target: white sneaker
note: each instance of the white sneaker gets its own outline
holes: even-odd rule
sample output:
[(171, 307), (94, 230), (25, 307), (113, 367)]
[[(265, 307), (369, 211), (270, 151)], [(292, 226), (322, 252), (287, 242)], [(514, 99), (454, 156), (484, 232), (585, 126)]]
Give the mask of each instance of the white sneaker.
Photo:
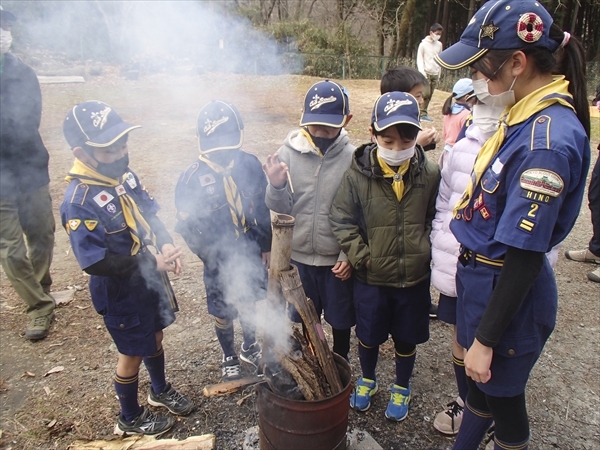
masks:
[(443, 434), (448, 435), (457, 435), (462, 421), (464, 408), (464, 403), (459, 396), (455, 401), (449, 402), (447, 410), (439, 413), (436, 417), (433, 424), (434, 428)]
[(569, 250), (565, 252), (565, 257), (568, 259), (579, 262), (593, 263), (600, 264), (600, 257), (595, 256), (588, 248), (583, 250)]

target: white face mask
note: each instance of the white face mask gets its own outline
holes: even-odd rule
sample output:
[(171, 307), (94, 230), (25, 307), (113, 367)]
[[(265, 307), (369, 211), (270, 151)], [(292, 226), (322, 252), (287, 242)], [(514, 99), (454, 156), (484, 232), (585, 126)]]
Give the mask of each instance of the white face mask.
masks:
[(433, 32), (431, 36), (434, 41), (439, 41), (441, 37), (442, 36), (434, 33)]
[(8, 52), (11, 46), (12, 42), (12, 36), (11, 31), (3, 30), (5, 29), (0, 28), (0, 54), (4, 54)]
[(415, 151), (415, 145), (407, 149), (401, 150), (399, 151), (387, 149), (380, 146), (377, 142), (378, 148), (378, 156), (390, 166), (399, 166), (406, 161), (410, 159), (414, 155)]
[(473, 85), (474, 93), (481, 102), (488, 106), (501, 107), (513, 106), (516, 102), (515, 95), (513, 88), (517, 78), (515, 77), (509, 89), (503, 93), (494, 95), (489, 93), (488, 86), (489, 80), (481, 78), (477, 80), (473, 80)]
[(502, 107), (491, 106), (483, 104), (477, 104), (473, 106), (473, 123), (485, 134), (494, 134), (498, 128), (498, 123), (502, 112), (504, 108)]

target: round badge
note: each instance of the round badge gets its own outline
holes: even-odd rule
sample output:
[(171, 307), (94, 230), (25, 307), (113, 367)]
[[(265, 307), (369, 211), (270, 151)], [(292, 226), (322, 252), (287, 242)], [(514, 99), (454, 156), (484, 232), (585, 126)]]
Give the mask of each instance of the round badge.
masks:
[(541, 38), (543, 34), (544, 26), (542, 19), (538, 15), (534, 13), (526, 13), (521, 15), (518, 21), (517, 26), (517, 34), (519, 38), (525, 42), (530, 43), (536, 42)]

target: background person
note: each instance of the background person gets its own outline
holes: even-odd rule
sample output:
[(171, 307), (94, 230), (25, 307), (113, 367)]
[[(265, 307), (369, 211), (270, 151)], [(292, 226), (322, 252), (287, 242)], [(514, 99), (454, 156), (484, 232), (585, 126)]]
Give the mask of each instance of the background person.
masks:
[(424, 101), (420, 108), (420, 117), (422, 121), (433, 122), (432, 118), (428, 116), (428, 106), (435, 90), (438, 81), (441, 68), (435, 60), (435, 56), (439, 54), (444, 49), (440, 40), (443, 31), (443, 27), (438, 23), (434, 23), (430, 28), (429, 35), (422, 40), (418, 47), (417, 54), (417, 68), (426, 78), (428, 82), (423, 97)]
[(11, 29), (16, 16), (0, 8), (0, 231), (0, 260), (4, 271), (14, 289), (27, 305), (26, 311), (29, 320), (25, 334), (26, 339), (37, 340), (47, 337), (54, 315), (55, 303), (50, 294), (52, 280), (49, 272), (53, 254), (55, 226), (49, 189), (49, 176), (48, 169), (49, 155), (42, 141), (39, 131), (42, 108), (41, 90), (35, 72), (9, 51), (12, 41)]

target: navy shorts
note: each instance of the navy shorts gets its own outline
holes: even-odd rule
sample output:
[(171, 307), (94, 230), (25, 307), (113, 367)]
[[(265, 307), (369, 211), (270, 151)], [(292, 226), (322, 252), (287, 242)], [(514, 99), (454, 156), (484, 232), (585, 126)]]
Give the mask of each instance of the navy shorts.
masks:
[[(525, 298), (519, 310), (495, 347), (491, 367), (491, 379), (486, 383), (477, 383), (478, 387), (486, 394), (499, 397), (511, 397), (523, 393), (530, 373), (555, 325), (558, 299), (554, 275), (547, 258), (544, 258), (544, 265), (537, 279)], [(459, 344), (468, 349), (475, 339), (475, 333), (498, 280), (501, 268), (492, 267), (476, 262), (473, 257), (466, 266), (458, 265), (457, 278), (457, 339)]]
[(444, 294), (440, 293), (437, 313), (438, 319), (446, 323), (456, 325), (456, 319), (457, 297), (451, 297)]
[(391, 333), (395, 341), (401, 341), (412, 344), (419, 344), (425, 342), (429, 339), (429, 311), (431, 303), (430, 283), (428, 279), (412, 287), (400, 288), (368, 285), (355, 280), (354, 285), (354, 299), (356, 314), (356, 335), (361, 342), (368, 346), (375, 346), (383, 344)]
[(248, 316), (255, 315), (255, 301), (266, 298), (267, 278), (267, 272), (260, 255), (244, 256), (240, 254), (231, 256), (227, 261), (220, 261), (218, 267), (210, 267), (204, 266), (204, 281), (207, 297), (207, 306), (209, 314), (220, 319), (229, 320), (235, 320), (239, 315)]
[(156, 333), (167, 327), (175, 321), (175, 312), (177, 308), (174, 295), (166, 274), (162, 275), (158, 271), (149, 284), (139, 273), (127, 278), (91, 276), (90, 281), (90, 290), (95, 308), (102, 315), (107, 329), (120, 353), (129, 356), (150, 356), (155, 354), (158, 350), (156, 346)]
[[(342, 330), (351, 328), (356, 323), (353, 300), (353, 286), (352, 277), (348, 280), (343, 281), (336, 277), (331, 270), (334, 266), (312, 266), (292, 261), (292, 262), (298, 269), (299, 274), (306, 296), (313, 301), (318, 317), (323, 311), (326, 322), (330, 324), (334, 329)], [(302, 321), (299, 315), (292, 305), (288, 305), (291, 320), (298, 323)]]

